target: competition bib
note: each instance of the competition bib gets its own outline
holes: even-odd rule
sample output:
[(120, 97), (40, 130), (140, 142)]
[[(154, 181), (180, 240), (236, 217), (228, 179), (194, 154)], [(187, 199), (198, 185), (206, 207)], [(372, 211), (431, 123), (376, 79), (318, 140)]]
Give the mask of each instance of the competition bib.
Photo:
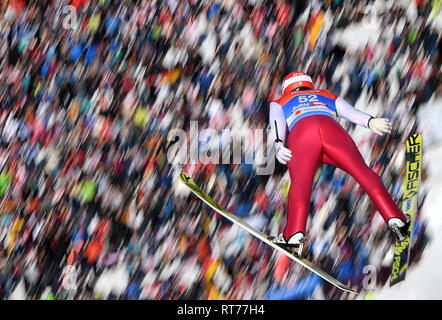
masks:
[(296, 93), (282, 106), (284, 115), (289, 129), (290, 131), (296, 122), (305, 117), (311, 115), (326, 115), (336, 119), (337, 115), (336, 113), (335, 100), (332, 95), (327, 92), (323, 92), (323, 90), (311, 90), (301, 93)]

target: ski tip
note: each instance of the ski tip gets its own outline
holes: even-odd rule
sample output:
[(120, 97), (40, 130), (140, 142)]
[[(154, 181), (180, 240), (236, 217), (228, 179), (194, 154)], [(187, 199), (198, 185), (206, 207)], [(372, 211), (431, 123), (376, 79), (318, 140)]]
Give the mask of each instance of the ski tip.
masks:
[(353, 289), (347, 288), (343, 288), (341, 289), (350, 293), (357, 294), (359, 294), (359, 292)]
[(343, 284), (336, 286), (341, 290), (349, 293), (356, 294), (356, 295), (360, 293), (358, 291), (347, 286)]
[(180, 173), (179, 176), (180, 180), (186, 183), (190, 182), (191, 181), (192, 181), (191, 177), (190, 177), (187, 175), (183, 173)]
[(342, 283), (341, 283), (334, 285), (337, 287), (341, 290), (349, 293), (355, 294), (359, 294), (359, 292), (357, 290), (353, 289)]
[(410, 142), (415, 143), (413, 144), (417, 143), (422, 142), (422, 135), (419, 133), (410, 133), (408, 137), (407, 136), (407, 141)]

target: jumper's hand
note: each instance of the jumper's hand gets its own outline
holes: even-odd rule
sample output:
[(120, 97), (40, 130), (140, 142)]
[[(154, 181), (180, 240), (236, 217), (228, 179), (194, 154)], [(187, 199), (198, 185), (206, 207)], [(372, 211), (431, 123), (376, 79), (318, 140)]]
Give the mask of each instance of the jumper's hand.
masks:
[(368, 127), (375, 133), (379, 135), (383, 135), (385, 133), (391, 133), (392, 127), (392, 125), (388, 118), (371, 118), (368, 123)]
[(282, 164), (286, 165), (288, 161), (292, 158), (292, 152), (288, 148), (284, 147), (283, 143), (280, 140), (279, 142), (275, 142), (274, 145), (276, 152), (276, 157), (278, 161)]

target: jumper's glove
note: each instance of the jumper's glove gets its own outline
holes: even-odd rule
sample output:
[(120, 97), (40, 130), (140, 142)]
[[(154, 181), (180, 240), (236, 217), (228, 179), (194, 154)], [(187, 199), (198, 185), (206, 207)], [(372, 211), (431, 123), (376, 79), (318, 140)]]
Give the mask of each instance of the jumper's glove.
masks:
[(284, 146), (282, 141), (275, 140), (274, 145), (276, 152), (276, 157), (279, 162), (284, 165), (286, 165), (288, 161), (292, 158), (292, 154), (291, 150), (285, 147)]
[(368, 127), (375, 133), (379, 135), (383, 135), (385, 133), (391, 133), (392, 127), (392, 125), (388, 118), (378, 118), (372, 117), (368, 122)]

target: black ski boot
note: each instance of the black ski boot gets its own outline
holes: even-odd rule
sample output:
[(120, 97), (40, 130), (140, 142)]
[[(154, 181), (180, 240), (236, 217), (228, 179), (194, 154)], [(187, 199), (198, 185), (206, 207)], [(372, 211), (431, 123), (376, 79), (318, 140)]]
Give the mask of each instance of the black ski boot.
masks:
[[(273, 242), (277, 244), (283, 245), (299, 257), (302, 257), (302, 253), (304, 244), (306, 242), (306, 238), (302, 232), (298, 232), (293, 235), (292, 235), (288, 241), (286, 240), (285, 239), (282, 233), (275, 237), (270, 239)], [(293, 249), (297, 249), (296, 251)]]
[(409, 237), (409, 233), (408, 231), (411, 221), (407, 216), (407, 220), (408, 221), (404, 222), (398, 218), (391, 218), (388, 222), (388, 224), (390, 228), (393, 232), (399, 241), (401, 241), (405, 240), (408, 235)]

